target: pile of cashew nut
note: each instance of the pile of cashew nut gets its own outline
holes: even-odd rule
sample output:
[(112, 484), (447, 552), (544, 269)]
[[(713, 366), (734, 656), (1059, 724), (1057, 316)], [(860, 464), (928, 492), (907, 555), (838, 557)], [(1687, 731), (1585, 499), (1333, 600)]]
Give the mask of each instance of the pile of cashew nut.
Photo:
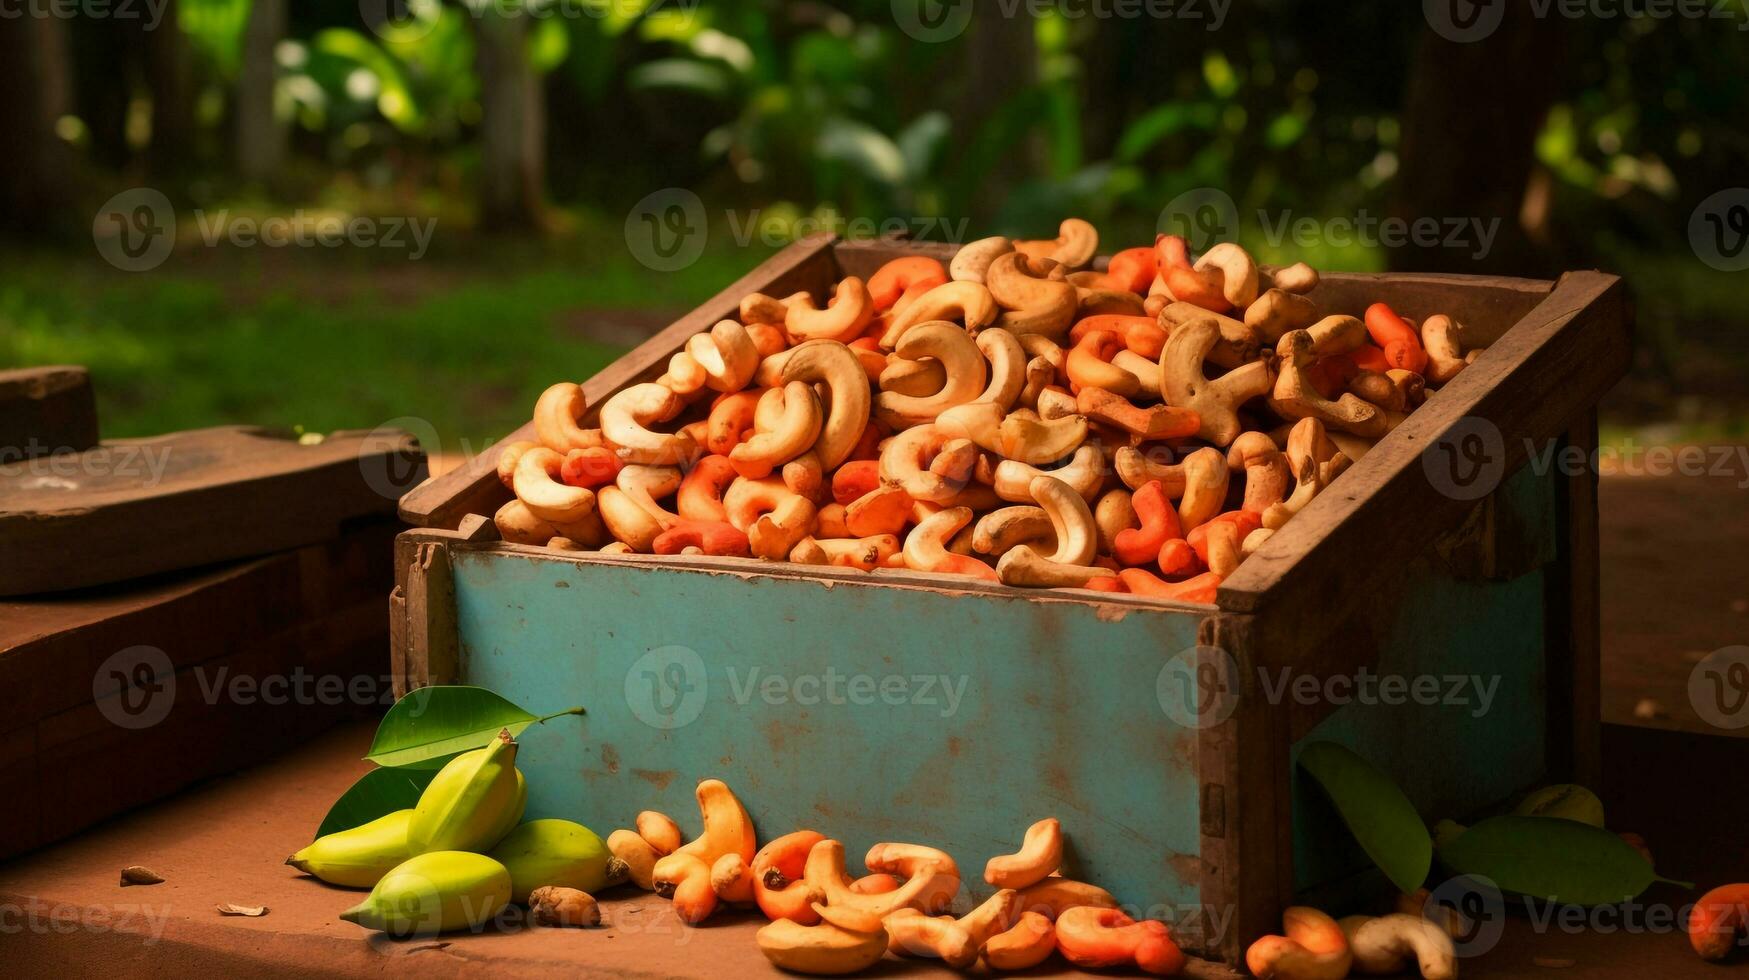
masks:
[(1219, 243), (1194, 261), (1181, 237), (1116, 252), (1103, 272), (1090, 269), (1099, 241), (1090, 223), (1069, 218), (1055, 240), (982, 239), (962, 247), (947, 266), (925, 255), (893, 259), (867, 279), (844, 277), (821, 307), (810, 294), (745, 296), (737, 315), (688, 340), (655, 381), (633, 384), (607, 398), (590, 428), (580, 386), (555, 383), (534, 406), (535, 440), (511, 444), (498, 459), (499, 476), (516, 496), (494, 516), (503, 539), (516, 543), (617, 553), (739, 556), (861, 569), (904, 568), (1031, 587), (1072, 587), (1208, 603), (1222, 580), (1421, 402), (1475, 359), (1460, 324), (1443, 314), (1416, 324), (1377, 303), (1361, 317), (1322, 314), (1312, 294), (1320, 277), (1305, 265), (1262, 267), (1237, 244)]
[(1454, 980), (1458, 973), (1453, 935), (1458, 934), (1452, 921), (1441, 921), (1450, 911), (1426, 902), (1425, 893), (1401, 898), (1398, 911), (1382, 916), (1352, 915), (1338, 921), (1314, 908), (1303, 906), (1290, 907), (1283, 912), (1283, 935), (1264, 936), (1248, 948), (1245, 966), (1260, 980), (1341, 980), (1346, 977), (1399, 974), (1414, 968), (1424, 980)]

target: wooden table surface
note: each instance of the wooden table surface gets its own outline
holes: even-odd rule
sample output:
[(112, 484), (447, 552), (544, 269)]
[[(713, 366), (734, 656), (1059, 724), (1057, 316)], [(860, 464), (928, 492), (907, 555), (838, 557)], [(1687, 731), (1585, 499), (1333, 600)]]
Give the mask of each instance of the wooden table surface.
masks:
[[(760, 921), (752, 915), (718, 916), (704, 928), (683, 927), (665, 902), (627, 887), (609, 891), (603, 901), (608, 928), (587, 931), (514, 927), (429, 941), (392, 942), (335, 917), (362, 894), (329, 887), (283, 866), (283, 856), (305, 843), (329, 805), (368, 766), (359, 760), (371, 737), (370, 726), (352, 724), (270, 764), (209, 783), (0, 869), (0, 958), (10, 976), (126, 975), (366, 976), (416, 969), (424, 976), (774, 976), (751, 940)], [(1646, 834), (1666, 875), (1704, 879), (1703, 886), (1749, 877), (1749, 856), (1735, 832), (1749, 791), (1740, 777), (1744, 741), (1610, 727), (1605, 748), (1612, 775), (1604, 790), (1616, 826)], [(1538, 929), (1526, 918), (1509, 918), (1499, 944), (1461, 967), (1466, 978), (1672, 978), (1728, 975), (1694, 958), (1680, 933), (1650, 932), (1605, 916), (1582, 930)], [(146, 865), (167, 879), (162, 884), (121, 888), (118, 871), (132, 864)], [(949, 974), (926, 962), (888, 958), (875, 975)], [(269, 906), (265, 918), (223, 917), (214, 908), (221, 903)], [(1694, 896), (1667, 887), (1644, 898), (1675, 909)], [(1070, 973), (1053, 957), (1056, 967), (1033, 975)]]

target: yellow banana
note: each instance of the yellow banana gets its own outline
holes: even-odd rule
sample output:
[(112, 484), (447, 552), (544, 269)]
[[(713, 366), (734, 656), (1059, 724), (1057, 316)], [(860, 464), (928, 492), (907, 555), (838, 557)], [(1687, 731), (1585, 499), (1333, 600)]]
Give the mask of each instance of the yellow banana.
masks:
[(386, 873), (362, 903), (340, 914), (341, 919), (397, 936), (428, 935), (463, 929), (477, 929), (496, 916), (509, 904), (512, 888), (510, 872), (500, 863), (483, 855), (458, 851), (432, 851), (409, 859)]
[(514, 765), (518, 744), (503, 730), (489, 747), (463, 753), (447, 763), (422, 793), (408, 826), (408, 845), (412, 854), (430, 851), (486, 851), (512, 830), (520, 819), (526, 799), (526, 787)]
[(323, 836), (290, 856), (285, 863), (330, 884), (356, 888), (371, 888), (390, 870), (410, 857), (407, 842), (407, 827), (414, 810), (403, 809), (383, 816), (357, 827)]
[(854, 973), (872, 966), (881, 959), (887, 950), (888, 940), (886, 930), (878, 916), (862, 911), (829, 907), (816, 903), (812, 907), (823, 920), (819, 925), (804, 926), (790, 919), (780, 919), (761, 928), (756, 935), (756, 942), (762, 952), (775, 966), (798, 973), (818, 975), (834, 975)]
[(548, 885), (559, 886), (592, 893), (625, 879), (626, 863), (611, 856), (601, 838), (581, 824), (561, 819), (542, 819), (524, 823), (514, 829), (488, 852), (488, 856), (504, 865), (511, 875), (513, 885), (512, 902), (526, 903), (532, 890)]

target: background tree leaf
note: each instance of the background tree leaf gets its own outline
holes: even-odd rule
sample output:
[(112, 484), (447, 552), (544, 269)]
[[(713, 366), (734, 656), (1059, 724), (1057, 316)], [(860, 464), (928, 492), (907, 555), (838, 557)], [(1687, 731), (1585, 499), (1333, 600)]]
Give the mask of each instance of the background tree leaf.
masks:
[(1442, 862), (1456, 873), (1489, 877), (1504, 891), (1559, 903), (1586, 906), (1610, 904), (1631, 899), (1659, 878), (1641, 853), (1612, 832), (1577, 821), (1552, 817), (1505, 815), (1481, 821), (1454, 838), (1442, 842), (1438, 852)]
[(1403, 893), (1412, 893), (1423, 885), (1431, 868), (1433, 845), (1426, 826), (1414, 806), (1395, 783), (1367, 761), (1345, 747), (1331, 742), (1315, 742), (1302, 749), (1298, 764), (1318, 783), (1366, 854)]
[(472, 685), (421, 687), (398, 700), (381, 721), (366, 759), (387, 767), (438, 768), (455, 754), (486, 746), (501, 729), (508, 729), (514, 737), (537, 720), (536, 716), (487, 689)]
[(354, 828), (393, 812), (414, 807), (424, 789), (436, 775), (437, 769), (395, 768), (377, 768), (368, 772), (356, 782), (332, 805), (316, 833), (317, 838), (333, 833)]

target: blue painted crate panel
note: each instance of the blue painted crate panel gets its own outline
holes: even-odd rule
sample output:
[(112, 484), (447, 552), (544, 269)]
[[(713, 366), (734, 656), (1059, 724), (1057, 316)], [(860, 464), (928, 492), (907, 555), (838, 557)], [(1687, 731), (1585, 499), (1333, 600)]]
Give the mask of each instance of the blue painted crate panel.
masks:
[(530, 781), (529, 815), (575, 817), (605, 835), (645, 808), (662, 809), (696, 832), (695, 782), (710, 775), (726, 780), (748, 806), (764, 838), (806, 826), (844, 840), (855, 865), (868, 845), (885, 840), (925, 842), (948, 849), (976, 887), (986, 858), (1014, 850), (1027, 823), (1045, 816), (1061, 817), (1071, 844), (1065, 874), (1100, 882), (1125, 902), (1171, 912), (1200, 902), (1197, 731), (1175, 723), (1162, 706), (1161, 673), (1195, 643), (1201, 614), (1191, 610), (1147, 609), (778, 576), (546, 559), (512, 553), (457, 550), (453, 566), (462, 682), (483, 685), (537, 711), (583, 704), (589, 715), (530, 729), (520, 761)]

